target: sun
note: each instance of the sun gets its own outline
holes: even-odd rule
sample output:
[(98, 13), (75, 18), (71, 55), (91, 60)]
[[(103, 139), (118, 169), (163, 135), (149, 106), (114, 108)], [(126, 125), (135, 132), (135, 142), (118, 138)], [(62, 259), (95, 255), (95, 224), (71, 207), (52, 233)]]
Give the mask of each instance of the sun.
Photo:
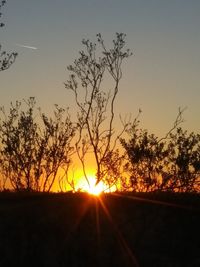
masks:
[(88, 193), (93, 194), (91, 195), (95, 195), (97, 196), (103, 192), (104, 192), (105, 188), (103, 187), (105, 187), (103, 183), (103, 182), (100, 181), (96, 186), (96, 180), (93, 176), (93, 178), (89, 180), (90, 184), (88, 188)]
[[(106, 187), (102, 181), (100, 181), (96, 186), (96, 179), (94, 175), (90, 175), (86, 178), (88, 178), (88, 182), (86, 180), (84, 177), (81, 177), (79, 181), (78, 186), (81, 191), (86, 192), (92, 195), (97, 196), (104, 192), (106, 189)], [(89, 182), (89, 185), (88, 183)]]

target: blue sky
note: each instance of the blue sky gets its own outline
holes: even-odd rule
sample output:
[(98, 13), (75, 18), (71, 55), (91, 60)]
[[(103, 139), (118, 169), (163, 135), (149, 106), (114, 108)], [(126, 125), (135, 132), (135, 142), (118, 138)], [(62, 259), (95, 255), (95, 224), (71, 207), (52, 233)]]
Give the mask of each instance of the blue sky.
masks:
[[(67, 65), (71, 64), (78, 55), (81, 45), (82, 38), (88, 38), (94, 41), (97, 33), (101, 32), (108, 45), (113, 39), (115, 32), (123, 32), (127, 34), (127, 46), (132, 50), (134, 55), (126, 62), (123, 68), (123, 77), (117, 102), (116, 113), (124, 115), (130, 113), (134, 116), (139, 108), (143, 110), (141, 121), (141, 126), (157, 134), (162, 134), (168, 130), (173, 123), (177, 113), (178, 107), (188, 107), (184, 114), (185, 121), (183, 128), (200, 132), (200, 109), (199, 105), (200, 93), (199, 73), (200, 69), (200, 0), (126, 0), (122, 1), (116, 0), (56, 0), (37, 0), (33, 1), (21, 0), (8, 0), (3, 10), (3, 20), (6, 26), (0, 30), (0, 43), (9, 51), (17, 51), (19, 55), (15, 63), (9, 70), (0, 73), (0, 105), (6, 105), (12, 101), (32, 96), (36, 97), (39, 105), (45, 110), (51, 110), (54, 103), (69, 107), (72, 102), (72, 97), (64, 87), (64, 83), (68, 77)], [(16, 46), (16, 43), (38, 47), (37, 51)]]

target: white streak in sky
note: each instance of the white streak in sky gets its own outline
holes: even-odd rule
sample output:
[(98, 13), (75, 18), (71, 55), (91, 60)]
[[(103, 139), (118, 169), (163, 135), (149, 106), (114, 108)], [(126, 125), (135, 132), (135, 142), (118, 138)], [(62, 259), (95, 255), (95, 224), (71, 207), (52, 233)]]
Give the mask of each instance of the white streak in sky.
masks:
[(27, 45), (17, 44), (15, 45), (23, 48), (26, 48), (35, 50), (39, 49), (37, 47), (29, 46)]

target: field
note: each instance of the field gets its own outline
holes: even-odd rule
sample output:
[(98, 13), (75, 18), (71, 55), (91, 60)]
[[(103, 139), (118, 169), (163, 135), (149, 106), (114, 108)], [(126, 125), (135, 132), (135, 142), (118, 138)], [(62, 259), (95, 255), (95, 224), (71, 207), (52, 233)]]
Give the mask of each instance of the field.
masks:
[(81, 193), (54, 194), (0, 193), (0, 266), (46, 266), (50, 267), (65, 266), (114, 266), (134, 266), (173, 267), (200, 266), (200, 196), (196, 194), (155, 193), (119, 194), (104, 194), (100, 198)]

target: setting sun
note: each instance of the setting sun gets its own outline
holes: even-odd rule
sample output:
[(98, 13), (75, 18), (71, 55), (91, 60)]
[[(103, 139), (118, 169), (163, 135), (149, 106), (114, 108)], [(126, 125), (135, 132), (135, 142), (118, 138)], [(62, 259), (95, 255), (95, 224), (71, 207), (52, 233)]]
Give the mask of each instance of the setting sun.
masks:
[(102, 193), (103, 192), (105, 192), (107, 188), (106, 187), (101, 180), (96, 186), (96, 180), (95, 176), (91, 175), (89, 176), (88, 177), (89, 185), (87, 182), (85, 178), (84, 177), (80, 178), (80, 182), (78, 184), (79, 189), (84, 192), (88, 192), (89, 194), (96, 195), (96, 196)]

